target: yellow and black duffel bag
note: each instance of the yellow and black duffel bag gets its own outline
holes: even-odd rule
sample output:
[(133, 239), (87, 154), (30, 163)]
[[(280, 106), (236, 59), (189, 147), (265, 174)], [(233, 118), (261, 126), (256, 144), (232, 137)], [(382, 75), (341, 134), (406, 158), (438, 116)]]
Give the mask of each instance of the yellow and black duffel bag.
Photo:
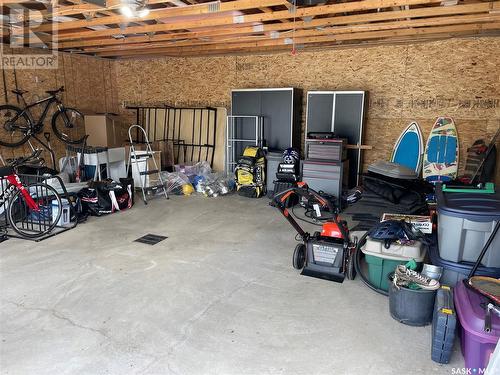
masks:
[(257, 147), (249, 146), (244, 149), (243, 154), (238, 161), (235, 170), (235, 178), (237, 190), (240, 195), (252, 198), (259, 198), (266, 194), (266, 182), (265, 169), (266, 163), (264, 154), (261, 148)]

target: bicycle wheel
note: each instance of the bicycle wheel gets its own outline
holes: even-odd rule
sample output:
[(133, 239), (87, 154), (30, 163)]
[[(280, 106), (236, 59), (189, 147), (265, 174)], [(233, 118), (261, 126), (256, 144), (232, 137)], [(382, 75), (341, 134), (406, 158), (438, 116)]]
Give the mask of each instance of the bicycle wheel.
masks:
[(7, 216), (10, 227), (21, 236), (27, 238), (38, 238), (51, 232), (56, 226), (62, 214), (62, 204), (60, 196), (54, 188), (44, 183), (37, 183), (26, 186), (26, 188), (33, 200), (37, 205), (39, 210), (32, 209), (19, 189), (9, 200), (8, 216)]
[(22, 110), (16, 106), (8, 105), (0, 105), (0, 145), (8, 147), (17, 147), (27, 142), (30, 136), (31, 121), (27, 114), (21, 114)]
[(55, 135), (64, 142), (70, 144), (78, 144), (83, 142), (85, 137), (84, 117), (82, 113), (76, 109), (70, 108), (65, 108), (61, 111), (57, 111), (52, 118), (52, 128)]

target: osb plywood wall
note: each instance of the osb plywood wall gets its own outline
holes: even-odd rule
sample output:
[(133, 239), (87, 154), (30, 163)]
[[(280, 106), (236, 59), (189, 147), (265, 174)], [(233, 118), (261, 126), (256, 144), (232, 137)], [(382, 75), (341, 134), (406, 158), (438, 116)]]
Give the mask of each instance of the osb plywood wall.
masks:
[[(230, 90), (236, 88), (282, 87), (296, 87), (305, 90), (365, 90), (369, 92), (369, 102), (365, 132), (365, 143), (374, 147), (365, 153), (364, 166), (378, 159), (387, 159), (400, 132), (413, 120), (418, 121), (426, 138), (436, 117), (443, 115), (452, 116), (457, 124), (461, 148), (461, 168), (464, 164), (465, 150), (476, 138), (491, 138), (500, 123), (500, 38), (477, 38), (473, 39), (454, 39), (416, 44), (343, 49), (300, 53), (295, 56), (287, 54), (186, 58), (165, 58), (113, 61), (73, 55), (64, 55), (57, 71), (17, 71), (18, 87), (30, 90), (29, 98), (42, 97), (45, 90), (52, 89), (64, 84), (67, 89), (64, 98), (66, 104), (91, 112), (118, 112), (127, 124), (135, 122), (133, 112), (123, 108), (127, 104), (151, 104), (166, 103), (178, 106), (230, 106)], [(9, 90), (14, 87), (13, 73), (6, 70)], [(15, 154), (11, 149), (0, 148), (0, 154), (8, 156)], [(59, 141), (54, 140), (59, 155), (63, 149)], [(11, 94), (8, 101), (15, 104), (15, 99)], [(497, 181), (500, 174), (497, 167)]]
[(297, 87), (305, 90), (365, 90), (369, 92), (369, 102), (365, 132), (365, 144), (372, 145), (374, 149), (365, 153), (364, 167), (376, 160), (389, 158), (393, 145), (401, 131), (413, 120), (418, 121), (426, 138), (436, 118), (441, 115), (453, 116), (457, 125), (461, 148), (461, 166), (463, 167), (466, 148), (477, 138), (492, 137), (500, 122), (500, 38), (478, 38), (474, 39), (455, 39), (417, 44), (329, 50), (317, 52), (304, 52), (294, 56), (288, 54), (187, 58), (171, 58), (116, 61), (118, 97), (119, 103), (151, 103), (163, 101), (179, 105), (195, 105), (230, 106), (230, 90), (236, 88), (282, 87)]
[[(18, 70), (14, 71), (5, 68), (5, 73), (8, 103), (17, 106), (22, 105), (11, 91), (16, 88), (16, 79), (18, 88), (29, 91), (24, 97), (28, 103), (47, 97), (46, 90), (53, 90), (65, 86), (65, 92), (60, 96), (65, 106), (77, 108), (85, 113), (108, 112), (118, 112), (117, 92), (115, 84), (116, 78), (114, 71), (114, 61), (99, 59), (93, 57), (65, 54), (59, 54), (57, 69)], [(30, 147), (26, 146), (12, 149), (0, 146), (0, 154), (4, 158), (30, 154)], [(51, 139), (51, 143), (56, 153), (56, 158), (63, 157), (65, 150), (64, 144), (53, 135)], [(45, 121), (44, 131), (51, 132), (51, 118), (55, 108), (54, 104)], [(0, 93), (0, 104), (5, 104), (5, 91), (3, 84)], [(36, 120), (41, 113), (41, 107), (33, 109), (33, 114)], [(34, 52), (26, 49), (24, 53)], [(45, 158), (50, 161), (48, 153)], [(44, 140), (43, 133), (39, 137)]]

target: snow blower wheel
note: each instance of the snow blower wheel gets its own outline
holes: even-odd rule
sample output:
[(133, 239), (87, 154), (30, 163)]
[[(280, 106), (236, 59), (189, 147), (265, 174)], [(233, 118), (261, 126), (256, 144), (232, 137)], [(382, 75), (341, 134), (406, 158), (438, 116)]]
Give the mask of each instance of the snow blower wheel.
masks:
[(294, 269), (300, 270), (304, 267), (305, 261), (305, 253), (306, 249), (305, 244), (301, 243), (296, 245), (293, 255), (292, 264)]

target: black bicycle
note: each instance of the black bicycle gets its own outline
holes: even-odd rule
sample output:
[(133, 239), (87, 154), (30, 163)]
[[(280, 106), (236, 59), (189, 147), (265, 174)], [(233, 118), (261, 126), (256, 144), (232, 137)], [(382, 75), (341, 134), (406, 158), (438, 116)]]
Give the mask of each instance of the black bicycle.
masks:
[[(27, 104), (23, 96), (28, 91), (18, 90), (12, 90), (13, 93), (21, 98), (24, 104), (24, 109), (8, 104), (0, 106), (0, 145), (8, 147), (17, 147), (27, 142), (31, 136), (36, 138), (36, 134), (42, 132), (44, 126), (44, 122), (52, 103), (56, 103), (57, 109), (52, 117), (52, 128), (55, 135), (64, 142), (70, 144), (77, 144), (82, 143), (85, 137), (84, 124), (84, 117), (82, 113), (76, 109), (72, 108), (66, 108), (57, 96), (60, 93), (64, 92), (64, 85), (56, 90), (45, 91), (50, 96), (37, 101), (31, 104)], [(35, 121), (30, 109), (43, 104), (43, 102), (45, 106), (39, 119)]]

